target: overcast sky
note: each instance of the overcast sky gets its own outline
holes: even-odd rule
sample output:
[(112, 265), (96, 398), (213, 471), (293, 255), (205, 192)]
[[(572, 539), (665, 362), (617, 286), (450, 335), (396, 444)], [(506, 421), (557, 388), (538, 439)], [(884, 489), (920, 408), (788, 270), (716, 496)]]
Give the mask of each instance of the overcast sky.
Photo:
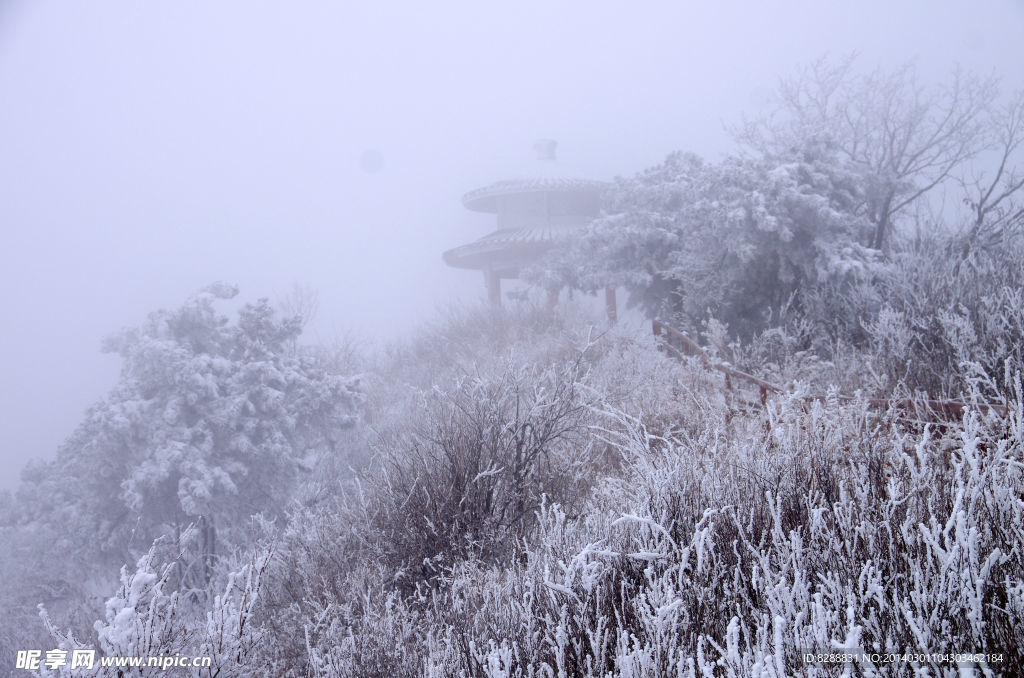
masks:
[(0, 274), (2, 393), (0, 400), (0, 487), (13, 487), (25, 458), (51, 456), (90, 403), (102, 397), (115, 382), (119, 361), (98, 351), (102, 337), (219, 279), (240, 284), (245, 299), (285, 294), (296, 281), (319, 291), (320, 309), (313, 338), (326, 341), (339, 332), (380, 340), (399, 336), (451, 300), (483, 296), (480, 274), (445, 268), (440, 253), (486, 233), (492, 222), (460, 205), (462, 193), (514, 172), (530, 157), (535, 138), (557, 138), (560, 157), (582, 174), (605, 180), (658, 163), (670, 150), (685, 149), (713, 157), (731, 148), (723, 124), (764, 107), (779, 80), (820, 55), (858, 51), (865, 67), (914, 61), (927, 77), (942, 78), (958, 63), (971, 70), (1001, 75), (1012, 88), (1024, 85), (1024, 3), (1019, 0), (927, 0), (716, 2), (347, 2), (168, 1), (0, 2)]

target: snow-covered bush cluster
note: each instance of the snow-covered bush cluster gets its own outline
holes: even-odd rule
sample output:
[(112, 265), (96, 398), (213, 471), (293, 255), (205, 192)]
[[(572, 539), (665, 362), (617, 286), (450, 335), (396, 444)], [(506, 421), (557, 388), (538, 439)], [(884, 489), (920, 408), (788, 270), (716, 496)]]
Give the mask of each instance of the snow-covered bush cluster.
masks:
[(1020, 438), (1003, 438), (1003, 424), (985, 424), (971, 417), (957, 431), (904, 433), (864, 430), (865, 412), (821, 404), (808, 412), (796, 402), (783, 403), (770, 416), (771, 429), (759, 439), (663, 441), (655, 453), (642, 428), (621, 445), (630, 460), (625, 476), (609, 480), (584, 517), (571, 520), (556, 506), (542, 511), (536, 545), (520, 566), (498, 570), (471, 564), (460, 570), (434, 610), (456, 609), (455, 619), (447, 621), (441, 649), (429, 648), (430, 660), (445, 667), (437, 675), (771, 675), (816, 674), (800, 660), (799, 650), (960, 647), (1021, 648), (1022, 520)]
[[(375, 555), (370, 571), (346, 563), (347, 582), (332, 601), (314, 579), (306, 591), (322, 598), (306, 617), (309, 673), (320, 676), (394, 675), (493, 676), (830, 675), (824, 669), (803, 665), (799, 650), (938, 648), (965, 647), (1005, 651), (1008, 663), (1021, 644), (1024, 609), (1024, 515), (1022, 449), (1024, 416), (1017, 377), (1011, 415), (1007, 421), (968, 413), (962, 421), (917, 429), (869, 412), (863, 402), (778, 400), (761, 416), (689, 433), (656, 436), (625, 414), (610, 418), (594, 437), (615, 449), (621, 465), (606, 468), (584, 505), (570, 509), (544, 501), (528, 534), (500, 561), (469, 552), (411, 591), (390, 580), (396, 568)], [(328, 540), (334, 553), (350, 554), (390, 535), (375, 531)], [(955, 667), (935, 665), (929, 675), (956, 675)], [(694, 408), (718, 409), (721, 403), (702, 400)]]
[[(624, 327), (601, 333), (581, 313), (528, 309), (469, 309), (403, 346), (364, 362), (365, 403), (395, 400), (359, 424), (347, 444), (321, 453), (359, 456), (363, 464), (342, 474), (343, 463), (328, 465), (282, 510), (267, 512), (215, 558), (208, 582), (202, 587), (179, 576), (202, 526), (143, 551), (115, 584), (97, 567), (89, 593), (69, 593), (60, 606), (47, 602), (42, 632), (29, 646), (97, 648), (102, 654), (211, 656), (215, 670), (195, 669), (193, 675), (354, 676), (499, 676), (830, 675), (827, 669), (802, 663), (802, 650), (984, 649), (1011, 654), (1024, 642), (1024, 430), (1019, 365), (976, 387), (975, 394), (1005, 393), (1009, 417), (968, 410), (961, 419), (926, 425), (869, 409), (864, 400), (806, 399), (806, 382), (762, 409), (742, 408), (722, 395), (718, 374), (661, 353), (652, 337)], [(95, 615), (87, 625), (66, 612), (74, 605)], [(789, 369), (812, 371), (816, 363), (790, 356)], [(458, 357), (458, 367), (436, 359), (434, 349)], [(882, 667), (880, 675), (912, 673), (912, 668)], [(952, 667), (935, 665), (928, 675), (951, 675)]]
[[(267, 550), (252, 555), (252, 561), (226, 574), (226, 581), (215, 584), (217, 592), (207, 606), (198, 606), (179, 590), (171, 590), (173, 565), (166, 565), (158, 570), (155, 564), (154, 548), (139, 559), (133, 572), (122, 566), (119, 591), (105, 602), (104, 618), (94, 623), (96, 643), (80, 643), (74, 636), (55, 627), (45, 609), (41, 608), (42, 618), (54, 641), (50, 645), (69, 652), (82, 649), (98, 649), (103, 656), (125, 658), (209, 658), (209, 666), (201, 668), (204, 676), (251, 676), (253, 653), (262, 645), (263, 633), (253, 620), (263, 577), (272, 554)], [(70, 662), (48, 668), (45, 664), (39, 670), (39, 676), (124, 676), (126, 669), (113, 666), (74, 667)], [(139, 676), (156, 670), (147, 666), (146, 671), (138, 670)]]

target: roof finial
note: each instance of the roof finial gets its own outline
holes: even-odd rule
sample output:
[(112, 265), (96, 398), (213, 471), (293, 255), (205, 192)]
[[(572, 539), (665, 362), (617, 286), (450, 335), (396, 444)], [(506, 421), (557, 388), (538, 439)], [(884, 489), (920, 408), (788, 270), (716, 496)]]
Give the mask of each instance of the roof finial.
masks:
[(537, 151), (539, 160), (547, 160), (552, 161), (556, 160), (556, 153), (557, 141), (549, 139), (539, 139), (534, 145), (534, 149)]

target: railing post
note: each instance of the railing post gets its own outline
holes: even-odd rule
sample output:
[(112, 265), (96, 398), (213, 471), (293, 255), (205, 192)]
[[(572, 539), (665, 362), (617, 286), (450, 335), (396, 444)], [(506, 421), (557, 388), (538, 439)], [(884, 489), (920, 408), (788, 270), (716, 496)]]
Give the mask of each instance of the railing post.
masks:
[(614, 286), (606, 286), (605, 290), (606, 312), (609, 325), (614, 325), (617, 321), (617, 308), (616, 291)]

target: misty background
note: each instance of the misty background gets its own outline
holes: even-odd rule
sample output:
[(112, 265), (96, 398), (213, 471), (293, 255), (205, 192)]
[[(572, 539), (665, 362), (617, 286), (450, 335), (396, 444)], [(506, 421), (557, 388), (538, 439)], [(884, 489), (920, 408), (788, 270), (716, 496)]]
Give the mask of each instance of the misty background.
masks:
[(12, 488), (26, 459), (51, 456), (88, 407), (115, 383), (119, 359), (99, 352), (101, 338), (220, 279), (240, 284), (244, 299), (286, 296), (296, 283), (317, 290), (320, 308), (308, 338), (323, 342), (347, 333), (373, 343), (397, 338), (450, 302), (484, 296), (480, 275), (444, 266), (440, 253), (489, 232), (492, 217), (468, 212), (459, 203), (462, 193), (513, 174), (532, 158), (531, 143), (540, 136), (559, 140), (559, 158), (581, 175), (601, 180), (633, 173), (682, 148), (714, 158), (731, 144), (725, 125), (767, 109), (778, 80), (823, 54), (860, 53), (863, 67), (914, 62), (923, 78), (945, 78), (957, 64), (983, 75), (996, 74), (1012, 89), (1024, 82), (1024, 4), (1016, 0), (883, 2), (657, 3), (630, 6), (618, 2), (481, 4), (192, 2), (0, 3), (0, 303), (3, 311), (0, 488)]

